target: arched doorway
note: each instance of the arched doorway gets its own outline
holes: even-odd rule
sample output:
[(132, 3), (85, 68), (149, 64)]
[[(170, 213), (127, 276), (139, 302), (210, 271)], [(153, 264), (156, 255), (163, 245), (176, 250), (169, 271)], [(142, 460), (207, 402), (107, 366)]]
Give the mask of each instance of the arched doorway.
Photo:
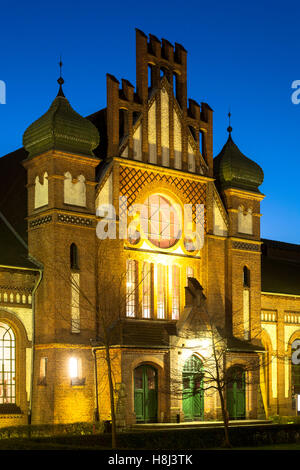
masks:
[(226, 388), (227, 392), (227, 410), (229, 414), (229, 419), (244, 419), (246, 415), (245, 378), (245, 372), (242, 367), (238, 366), (232, 366), (228, 371)]
[(157, 369), (149, 365), (141, 365), (135, 369), (134, 374), (134, 408), (137, 422), (156, 422), (157, 420), (158, 399), (157, 392), (157, 380), (158, 378)]
[(204, 412), (204, 402), (203, 379), (203, 365), (201, 360), (195, 356), (192, 356), (186, 361), (184, 365), (182, 377), (183, 387), (183, 401), (182, 405), (184, 416), (184, 420), (186, 421), (203, 420)]

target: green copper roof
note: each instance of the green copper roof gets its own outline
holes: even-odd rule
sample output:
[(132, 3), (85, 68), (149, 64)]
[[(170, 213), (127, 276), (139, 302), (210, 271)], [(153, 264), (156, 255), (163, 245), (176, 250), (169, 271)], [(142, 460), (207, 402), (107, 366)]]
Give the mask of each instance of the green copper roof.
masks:
[(99, 133), (95, 126), (88, 120), (84, 118), (74, 111), (60, 89), (59, 94), (54, 100), (48, 111), (41, 117), (28, 127), (23, 136), (23, 144), (25, 148), (29, 153), (29, 158), (52, 149), (74, 153), (94, 156), (93, 151), (99, 144)]
[(230, 133), (228, 139), (219, 155), (214, 158), (214, 175), (217, 181), (220, 185), (222, 189), (231, 188), (237, 188), (256, 192), (260, 192), (257, 188), (262, 184), (264, 177), (263, 172), (259, 165), (242, 154), (239, 149), (233, 141)]

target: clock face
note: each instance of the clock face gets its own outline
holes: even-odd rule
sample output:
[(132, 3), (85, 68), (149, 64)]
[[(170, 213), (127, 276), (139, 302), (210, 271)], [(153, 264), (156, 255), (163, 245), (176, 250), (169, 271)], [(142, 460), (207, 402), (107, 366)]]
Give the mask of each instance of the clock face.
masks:
[(180, 217), (174, 205), (165, 197), (160, 195), (155, 194), (148, 197), (144, 203), (140, 218), (140, 224), (145, 237), (155, 246), (161, 248), (168, 248), (174, 246), (181, 237), (181, 228)]

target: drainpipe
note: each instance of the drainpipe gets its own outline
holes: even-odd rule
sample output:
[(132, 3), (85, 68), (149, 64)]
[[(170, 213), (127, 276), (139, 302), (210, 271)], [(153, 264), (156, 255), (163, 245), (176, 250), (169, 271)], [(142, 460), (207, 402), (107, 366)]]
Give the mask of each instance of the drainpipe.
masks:
[[(31, 425), (32, 419), (32, 402), (34, 379), (34, 371), (35, 341), (35, 295), (38, 288), (42, 280), (43, 275), (43, 271), (40, 267), (40, 269), (38, 269), (39, 275), (39, 277), (33, 290), (32, 295), (32, 343), (31, 366), (31, 374), (30, 391), (30, 395), (28, 413), (28, 425)], [(40, 263), (39, 264), (41, 267)]]
[(99, 422), (99, 412), (98, 393), (98, 384), (97, 369), (97, 365), (96, 348), (93, 348), (92, 346), (92, 353), (94, 357), (94, 368), (95, 386), (95, 403), (94, 418), (95, 422)]

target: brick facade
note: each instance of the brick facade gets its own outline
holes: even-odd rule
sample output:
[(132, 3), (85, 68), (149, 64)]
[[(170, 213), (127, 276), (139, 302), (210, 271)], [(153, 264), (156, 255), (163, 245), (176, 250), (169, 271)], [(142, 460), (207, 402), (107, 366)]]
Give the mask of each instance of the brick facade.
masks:
[[(221, 192), (213, 177), (212, 110), (206, 103), (187, 102), (187, 53), (180, 44), (173, 46), (168, 42), (136, 30), (137, 70), (136, 90), (127, 80), (122, 80), (122, 89), (116, 77), (107, 74), (107, 100), (105, 132), (97, 113), (90, 118), (100, 132), (100, 144), (94, 157), (52, 149), (23, 161), (27, 176), (28, 253), (36, 265), (30, 268), (0, 265), (0, 323), (10, 325), (16, 337), (15, 413), (0, 415), (0, 426), (25, 424), (29, 413), (34, 424), (88, 422), (93, 420), (98, 412), (101, 420), (111, 419), (104, 336), (109, 335), (118, 426), (132, 425), (138, 421), (176, 422), (187, 418), (182, 396), (182, 380), (188, 376), (185, 367), (191, 357), (204, 365), (209, 353), (203, 347), (203, 331), (210, 331), (209, 317), (220, 332), (237, 341), (224, 356), (227, 368), (237, 366), (244, 371), (245, 384), (243, 418), (259, 418), (277, 414), (296, 414), (291, 371), (291, 344), (300, 334), (300, 291), (293, 295), (262, 291), (260, 216), (260, 203), (264, 195), (243, 189), (228, 188)], [(118, 198), (127, 197), (127, 210), (145, 202), (154, 195), (182, 210), (185, 204), (192, 204), (192, 228), (198, 222), (195, 207), (204, 204), (202, 227), (205, 241), (200, 249), (188, 249), (184, 235), (169, 247), (142, 237), (136, 242), (119, 237), (121, 224), (126, 211)], [(96, 233), (104, 217), (96, 213), (97, 203), (102, 200), (113, 205), (116, 213), (116, 238), (100, 240)], [(86, 194), (86, 205), (65, 204), (65, 180), (66, 172), (71, 173), (73, 186), (83, 175)], [(204, 391), (203, 410), (194, 412), (193, 419), (221, 419), (221, 404), (217, 392)], [(35, 209), (35, 183), (37, 175), (41, 182), (46, 172), (48, 183), (48, 203)], [(238, 219), (241, 206), (251, 212), (251, 231), (240, 233)], [(128, 294), (128, 260), (134, 262), (134, 294)], [(143, 404), (147, 394), (152, 396), (154, 410), (138, 411), (138, 398)], [(149, 271), (150, 287), (146, 289), (145, 266)], [(245, 267), (250, 274), (249, 284), (245, 283)], [(76, 248), (75, 256), (70, 250), (73, 243)], [(135, 221), (129, 214), (127, 224)], [(216, 220), (223, 226), (216, 230)], [(144, 229), (137, 225), (140, 236)], [(128, 310), (128, 298), (133, 302)]]

